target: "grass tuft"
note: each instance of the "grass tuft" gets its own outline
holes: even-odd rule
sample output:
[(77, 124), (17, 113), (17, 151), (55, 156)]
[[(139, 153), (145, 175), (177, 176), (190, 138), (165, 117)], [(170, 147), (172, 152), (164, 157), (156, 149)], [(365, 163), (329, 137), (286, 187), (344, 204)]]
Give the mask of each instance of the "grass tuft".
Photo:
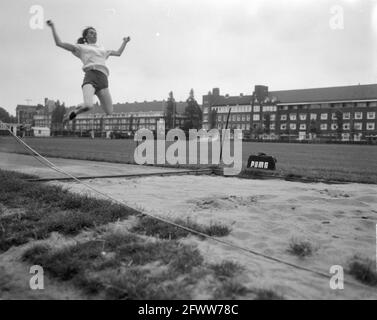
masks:
[(106, 281), (106, 290), (105, 297), (112, 300), (116, 299), (133, 300), (156, 300), (191, 299), (190, 293), (187, 287), (181, 285), (179, 281), (175, 280), (172, 281), (171, 277), (166, 273), (156, 276), (152, 276), (148, 270), (143, 270), (134, 268), (130, 268), (126, 272), (122, 273), (120, 272), (107, 274), (105, 277)]
[(24, 252), (22, 256), (22, 260), (25, 261), (29, 261), (34, 263), (35, 264), (40, 261), (48, 254), (51, 249), (51, 247), (45, 244), (38, 244), (33, 246)]
[(271, 290), (265, 289), (259, 289), (255, 291), (256, 297), (255, 296), (254, 300), (285, 300), (285, 298)]
[(210, 235), (208, 236), (213, 236), (222, 237), (226, 236), (230, 234), (231, 230), (228, 226), (220, 224), (221, 223), (211, 223), (210, 226), (206, 227), (204, 227), (204, 233)]
[(230, 261), (224, 261), (222, 262), (217, 264), (213, 264), (209, 266), (214, 272), (216, 277), (221, 280), (227, 279), (233, 277), (243, 271), (244, 269), (242, 266), (237, 263)]
[[(137, 224), (130, 230), (135, 233), (144, 234), (148, 236), (152, 236), (163, 239), (169, 239), (173, 240), (182, 238), (187, 237), (190, 233), (183, 229), (170, 225), (166, 223), (150, 217), (144, 216), (139, 219)], [(174, 222), (182, 222), (180, 220)]]
[(67, 247), (57, 250), (48, 249), (48, 247), (34, 247), (26, 251), (23, 255), (23, 260), (28, 261), (34, 264), (40, 265), (53, 276), (61, 280), (65, 281), (73, 279), (78, 275), (84, 273), (96, 259), (102, 259), (101, 253), (103, 247), (101, 242), (97, 241), (90, 241), (88, 242)]
[(289, 247), (288, 252), (301, 258), (302, 258), (313, 255), (314, 249), (311, 243), (307, 241), (298, 240), (296, 239), (292, 239), (289, 245)]
[(374, 268), (375, 268), (374, 262), (371, 260), (367, 258), (363, 258), (356, 256), (354, 257), (353, 257), (349, 263), (349, 267), (348, 272), (352, 275), (359, 281), (367, 285), (372, 286), (376, 286), (377, 284), (377, 273)]
[(215, 290), (214, 295), (214, 299), (221, 300), (233, 300), (238, 299), (243, 296), (244, 296), (250, 292), (245, 286), (238, 281), (237, 281), (233, 279), (227, 279), (226, 281), (222, 281), (220, 286)]
[[(149, 236), (152, 236), (163, 239), (168, 239), (173, 240), (183, 238), (188, 236), (194, 234), (184, 229), (174, 226), (162, 221), (160, 221), (151, 217), (147, 216), (140, 218), (136, 226), (133, 227), (131, 231)], [(227, 226), (219, 224), (212, 224), (209, 226), (203, 226), (189, 220), (176, 219), (171, 222), (176, 224), (199, 232), (211, 236), (219, 236), (219, 237), (228, 235), (232, 230)], [(198, 237), (203, 238), (202, 235)]]
[(173, 258), (170, 263), (170, 268), (172, 272), (179, 273), (185, 273), (189, 272), (194, 268), (199, 266), (203, 264), (204, 260), (197, 248), (193, 246), (183, 245), (178, 244), (179, 248), (178, 252), (176, 254)]

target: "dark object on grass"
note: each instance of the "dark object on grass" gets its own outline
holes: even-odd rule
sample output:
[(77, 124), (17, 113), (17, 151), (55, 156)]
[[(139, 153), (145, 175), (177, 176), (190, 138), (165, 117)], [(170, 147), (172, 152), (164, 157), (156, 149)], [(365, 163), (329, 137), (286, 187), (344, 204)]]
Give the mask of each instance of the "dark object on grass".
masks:
[(291, 254), (295, 255), (301, 258), (307, 257), (312, 255), (314, 250), (310, 242), (306, 241), (301, 241), (296, 239), (292, 239), (288, 250)]
[(269, 156), (264, 153), (260, 153), (257, 155), (250, 155), (248, 159), (247, 169), (248, 168), (259, 169), (270, 170), (274, 170), (276, 169), (276, 165), (277, 159), (271, 156)]
[(374, 269), (374, 264), (372, 260), (355, 256), (349, 263), (349, 267), (348, 272), (352, 275), (358, 280), (363, 283), (370, 286), (377, 286), (377, 273)]

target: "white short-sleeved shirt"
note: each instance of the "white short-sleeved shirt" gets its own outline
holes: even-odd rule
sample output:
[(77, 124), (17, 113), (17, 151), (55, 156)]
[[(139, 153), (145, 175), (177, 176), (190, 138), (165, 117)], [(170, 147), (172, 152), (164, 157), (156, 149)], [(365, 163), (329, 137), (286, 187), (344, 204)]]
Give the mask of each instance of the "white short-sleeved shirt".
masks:
[(90, 70), (96, 70), (100, 71), (109, 76), (109, 70), (106, 65), (106, 61), (109, 56), (110, 51), (106, 50), (103, 46), (96, 44), (84, 44), (75, 44), (75, 51), (72, 53), (83, 62), (83, 68), (82, 68), (84, 72)]

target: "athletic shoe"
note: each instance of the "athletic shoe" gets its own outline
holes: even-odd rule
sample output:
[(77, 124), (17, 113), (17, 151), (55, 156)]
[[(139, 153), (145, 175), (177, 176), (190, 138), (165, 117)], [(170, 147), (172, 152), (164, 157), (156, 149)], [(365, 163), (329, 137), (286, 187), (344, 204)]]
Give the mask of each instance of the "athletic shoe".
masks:
[(63, 123), (65, 123), (74, 119), (74, 117), (75, 119), (77, 115), (76, 115), (75, 111), (71, 111), (71, 112), (65, 115), (63, 119)]

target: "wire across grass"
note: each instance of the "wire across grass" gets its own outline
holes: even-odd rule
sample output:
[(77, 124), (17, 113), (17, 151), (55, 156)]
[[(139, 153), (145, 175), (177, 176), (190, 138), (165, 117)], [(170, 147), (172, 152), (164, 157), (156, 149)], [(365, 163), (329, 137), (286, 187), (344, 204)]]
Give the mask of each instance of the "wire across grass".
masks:
[[(172, 239), (172, 240), (181, 238), (186, 237), (192, 233), (185, 229), (160, 221), (148, 216), (144, 216), (139, 220), (138, 224), (133, 227), (131, 231), (138, 233), (144, 234), (150, 236), (154, 236), (163, 239)], [(202, 225), (194, 222), (189, 219), (174, 219), (172, 222), (183, 227), (194, 230), (202, 234), (210, 236), (216, 236), (221, 237), (226, 236), (230, 234), (231, 230), (228, 226), (217, 223), (212, 223), (208, 226)], [(203, 239), (205, 236), (198, 236)]]

